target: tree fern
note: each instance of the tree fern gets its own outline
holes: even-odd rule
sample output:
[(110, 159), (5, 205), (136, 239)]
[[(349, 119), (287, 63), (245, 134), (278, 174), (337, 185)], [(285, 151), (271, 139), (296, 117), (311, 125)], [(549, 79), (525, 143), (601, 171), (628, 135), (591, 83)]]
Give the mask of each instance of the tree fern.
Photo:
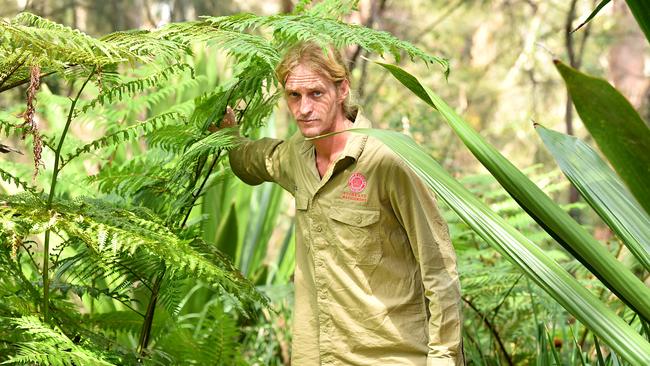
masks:
[(170, 78), (183, 72), (189, 71), (192, 79), (195, 77), (193, 68), (189, 65), (184, 63), (176, 63), (156, 73), (134, 80), (124, 82), (101, 91), (99, 95), (81, 108), (78, 113), (82, 114), (86, 112), (90, 109), (100, 105), (110, 104), (124, 99), (132, 97), (138, 93), (141, 93), (149, 89), (160, 85), (170, 80)]
[(60, 365), (65, 366), (90, 364), (97, 365), (113, 365), (113, 363), (109, 362), (103, 352), (79, 345), (60, 331), (42, 323), (37, 317), (31, 316), (25, 316), (27, 317), (15, 318), (11, 320), (19, 331), (24, 334), (29, 335), (29, 340), (21, 342), (17, 345), (18, 353), (14, 356), (10, 356), (6, 363), (11, 364), (23, 364)]
[(0, 168), (0, 178), (3, 180), (13, 184), (17, 187), (21, 188), (26, 191), (30, 192), (34, 194), (39, 194), (39, 189), (25, 182), (20, 178)]
[(82, 154), (113, 145), (119, 144), (145, 134), (150, 133), (163, 126), (167, 123), (183, 123), (186, 117), (176, 112), (169, 112), (151, 118), (147, 120), (111, 133), (91, 142), (79, 147), (73, 152), (69, 154), (64, 158), (64, 162), (68, 162)]
[[(116, 32), (97, 39), (26, 12), (0, 24), (0, 93), (29, 82), (29, 76), (51, 77), (54, 83), (68, 82), (77, 95), (73, 100), (52, 93), (45, 87), (25, 104), (49, 121), (49, 131), (42, 131), (44, 144), (52, 150), (54, 166), (48, 168), (49, 185), (29, 186), (23, 174), (2, 166), (0, 177), (29, 192), (0, 196), (0, 253), (8, 259), (0, 261), (0, 266), (17, 277), (14, 282), (0, 280), (0, 287), (26, 289), (30, 300), (41, 305), (31, 308), (15, 296), (0, 312), (9, 327), (24, 335), (10, 352), (13, 363), (62, 364), (127, 363), (134, 359), (135, 350), (115, 340), (118, 333), (139, 339), (138, 357), (172, 363), (227, 364), (238, 362), (235, 317), (222, 309), (225, 302), (252, 313), (255, 305), (266, 301), (221, 252), (201, 238), (200, 225), (188, 218), (209, 182), (230, 174), (221, 159), (236, 142), (234, 131), (208, 132), (209, 126), (220, 123), (227, 106), (233, 106), (244, 136), (267, 122), (281, 96), (274, 70), (286, 46), (302, 39), (342, 46), (357, 44), (370, 52), (399, 58), (403, 55), (447, 68), (448, 63), (386, 33), (340, 22), (340, 13), (354, 6), (355, 1), (330, 1), (310, 7), (304, 0), (296, 13), (273, 16), (243, 14), (226, 17), (205, 17), (198, 21), (171, 24), (156, 30)], [(197, 43), (218, 49), (217, 57), (226, 56), (233, 62), (230, 75), (215, 86), (205, 76), (196, 76), (188, 58)], [(220, 296), (200, 314), (182, 314), (182, 287), (198, 279)], [(100, 196), (97, 200), (74, 195), (76, 181), (65, 185), (58, 175), (65, 167), (66, 172), (85, 173), (86, 163), (99, 164), (100, 172), (90, 179)], [(79, 313), (78, 297), (93, 303), (101, 300), (126, 311), (93, 312), (83, 317)], [(0, 129), (5, 135), (17, 136), (25, 132), (10, 111), (2, 111)], [(71, 125), (91, 122), (97, 131), (83, 142), (68, 137)], [(45, 232), (44, 246), (25, 243)], [(44, 248), (38, 264), (31, 253), (37, 248)], [(46, 323), (24, 315), (43, 313)], [(86, 346), (90, 341), (103, 346), (102, 351)], [(99, 162), (91, 153), (111, 158)], [(199, 95), (195, 100), (186, 98), (186, 94)], [(40, 186), (50, 189), (45, 195)]]

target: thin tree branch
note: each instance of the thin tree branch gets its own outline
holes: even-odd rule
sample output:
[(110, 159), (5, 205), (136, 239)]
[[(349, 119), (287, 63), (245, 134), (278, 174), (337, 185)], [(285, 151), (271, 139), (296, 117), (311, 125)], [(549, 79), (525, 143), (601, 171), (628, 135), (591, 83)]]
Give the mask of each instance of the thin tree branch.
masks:
[[(4, 92), (5, 91), (19, 86), (27, 83), (30, 82), (31, 77), (28, 77), (6, 86), (0, 87), (0, 93)], [(55, 71), (51, 71), (51, 72), (41, 74), (39, 79), (42, 79), (55, 73), (57, 73)]]
[(189, 217), (193, 207), (200, 194), (218, 161), (223, 150), (219, 150), (215, 156), (200, 186), (196, 192), (192, 196), (192, 200), (188, 208), (188, 210), (180, 226), (181, 228), (184, 227)]
[[(52, 178), (50, 186), (50, 190), (46, 206), (46, 210), (49, 212), (52, 207), (52, 202), (54, 197), (58, 175), (60, 171), (59, 167), (60, 156), (62, 148), (66, 135), (71, 123), (75, 107), (83, 91), (95, 72), (95, 68), (93, 68), (89, 75), (82, 85), (77, 94), (75, 99), (72, 101), (65, 126), (55, 153), (55, 159)], [(44, 322), (48, 324), (49, 318), (49, 247), (51, 230), (48, 228), (45, 232), (45, 237), (43, 251), (43, 267), (42, 271), (43, 291), (43, 312)]]
[(463, 301), (473, 310), (479, 315), (496, 340), (499, 347), (509, 366), (513, 366), (514, 365), (510, 355), (508, 354), (502, 341), (496, 329), (492, 323), (488, 320), (486, 316), (482, 314), (480, 310), (469, 300), (465, 297), (462, 297)]

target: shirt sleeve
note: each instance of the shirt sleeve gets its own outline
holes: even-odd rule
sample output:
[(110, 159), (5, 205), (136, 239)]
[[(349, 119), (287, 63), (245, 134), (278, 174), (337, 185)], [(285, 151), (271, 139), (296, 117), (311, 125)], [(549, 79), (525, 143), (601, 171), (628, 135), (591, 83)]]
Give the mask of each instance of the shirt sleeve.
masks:
[(254, 141), (244, 137), (240, 137), (239, 145), (229, 151), (229, 157), (230, 165), (234, 173), (244, 182), (251, 185), (257, 185), (266, 181), (277, 183), (286, 190), (293, 194), (295, 186), (290, 167), (289, 143), (285, 141), (271, 138), (264, 138)]
[(428, 347), (427, 366), (452, 366), (464, 364), (462, 348), (462, 307), (460, 293), (460, 284), (457, 269), (455, 252), (450, 239), (447, 224), (439, 212), (434, 194), (417, 175), (400, 160), (394, 166), (389, 183), (390, 187), (389, 194), (391, 204), (398, 220), (406, 232), (413, 253), (419, 265), (426, 299), (430, 316), (428, 326)]

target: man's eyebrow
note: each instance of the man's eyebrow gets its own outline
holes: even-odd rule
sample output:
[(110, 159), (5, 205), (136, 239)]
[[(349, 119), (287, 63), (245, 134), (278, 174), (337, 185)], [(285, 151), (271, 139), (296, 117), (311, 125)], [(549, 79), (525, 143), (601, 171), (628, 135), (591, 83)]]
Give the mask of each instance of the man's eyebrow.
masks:
[[(310, 92), (324, 89), (324, 86), (323, 86), (319, 84), (313, 86), (305, 87), (303, 88)], [(284, 86), (285, 93), (299, 92), (298, 89), (290, 87)]]

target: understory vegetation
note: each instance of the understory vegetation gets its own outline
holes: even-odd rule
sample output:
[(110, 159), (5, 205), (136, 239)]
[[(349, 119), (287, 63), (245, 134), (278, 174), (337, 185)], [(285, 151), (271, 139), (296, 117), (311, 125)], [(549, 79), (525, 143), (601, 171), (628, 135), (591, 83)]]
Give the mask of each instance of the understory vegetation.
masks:
[[(307, 39), (341, 48), (355, 46), (368, 59), (364, 66), (393, 77), (422, 102), (417, 109), (440, 116), (487, 171), (453, 178), (423, 149), (402, 134), (378, 130), (362, 131), (381, 139), (398, 152), (438, 195), (458, 256), (464, 306), (464, 348), (469, 365), (613, 365), (650, 363), (650, 198), (647, 190), (650, 178), (650, 131), (647, 123), (617, 90), (607, 83), (556, 60), (559, 93), (567, 91), (591, 137), (587, 143), (536, 124), (536, 128), (553, 161), (518, 169), (420, 79), (395, 65), (409, 63), (422, 64), (445, 81), (450, 75), (449, 61), (389, 33), (344, 21), (359, 3), (342, 0), (315, 2), (299, 0), (292, 12), (265, 16), (246, 13), (165, 24), (155, 29), (118, 31), (97, 38), (27, 11), (0, 21), (0, 168), (0, 357), (2, 364), (76, 365), (175, 364), (288, 365), (290, 358), (293, 294), (294, 242), (291, 198), (277, 185), (246, 186), (230, 172), (227, 151), (236, 142), (232, 128), (210, 133), (209, 128), (220, 123), (228, 106), (233, 106), (241, 135), (288, 137), (296, 128), (280, 126), (287, 119), (274, 69), (286, 47)], [(646, 36), (650, 34), (650, 9), (641, 1), (627, 1)], [(572, 186), (584, 197), (567, 203), (560, 198)], [(604, 239), (594, 237), (595, 222), (612, 235)], [(605, 159), (592, 149), (595, 142)]]

